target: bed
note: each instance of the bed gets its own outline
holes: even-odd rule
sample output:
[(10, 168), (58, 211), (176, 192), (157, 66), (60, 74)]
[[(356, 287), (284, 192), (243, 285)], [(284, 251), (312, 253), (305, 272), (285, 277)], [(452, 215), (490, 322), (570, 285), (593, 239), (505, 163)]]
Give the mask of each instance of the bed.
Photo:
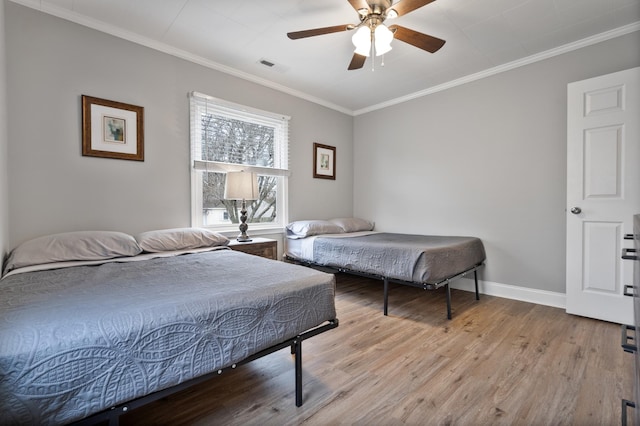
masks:
[(377, 278), (383, 280), (383, 313), (388, 316), (388, 295), (389, 281), (430, 290), (446, 288), (447, 318), (451, 319), (451, 301), (450, 282), (473, 272), (475, 284), (475, 297), (479, 300), (478, 278), (477, 271), (484, 264), (486, 257), (482, 241), (478, 237), (419, 235), (376, 232), (372, 222), (358, 218), (339, 218), (330, 220), (309, 220), (292, 222), (287, 227), (285, 258), (290, 261), (315, 267)]
[(106, 420), (115, 425), (123, 413), (277, 350), (290, 348), (295, 357), (295, 404), (302, 405), (301, 343), (308, 338), (337, 327), (335, 304), (335, 279), (332, 275), (231, 250), (226, 247), (226, 237), (204, 230), (186, 228), (148, 232), (135, 237), (117, 232), (77, 232), (38, 238), (18, 246), (7, 259), (5, 273), (0, 282), (0, 424), (92, 424)]

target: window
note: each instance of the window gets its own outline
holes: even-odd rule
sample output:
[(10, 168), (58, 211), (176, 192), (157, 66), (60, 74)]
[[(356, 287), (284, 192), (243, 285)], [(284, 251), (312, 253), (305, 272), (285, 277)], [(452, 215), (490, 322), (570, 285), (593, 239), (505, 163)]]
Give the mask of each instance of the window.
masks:
[(253, 109), (194, 92), (190, 96), (191, 118), (192, 222), (193, 226), (214, 228), (221, 231), (238, 229), (240, 201), (224, 200), (226, 172), (243, 170), (258, 173), (259, 195), (258, 200), (247, 200), (248, 222), (255, 224), (250, 229), (264, 229), (283, 228), (287, 220), (288, 138), (288, 117)]

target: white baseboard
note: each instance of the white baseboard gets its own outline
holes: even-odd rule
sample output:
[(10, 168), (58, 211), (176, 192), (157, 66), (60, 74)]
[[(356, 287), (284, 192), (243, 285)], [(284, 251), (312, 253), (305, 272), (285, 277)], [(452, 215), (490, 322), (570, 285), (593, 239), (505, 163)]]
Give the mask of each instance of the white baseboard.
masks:
[[(484, 294), (543, 305), (566, 309), (566, 294), (542, 290), (478, 280), (480, 294)], [(462, 278), (455, 281), (450, 284), (451, 288), (467, 291), (475, 292), (475, 286), (474, 279), (470, 278)]]

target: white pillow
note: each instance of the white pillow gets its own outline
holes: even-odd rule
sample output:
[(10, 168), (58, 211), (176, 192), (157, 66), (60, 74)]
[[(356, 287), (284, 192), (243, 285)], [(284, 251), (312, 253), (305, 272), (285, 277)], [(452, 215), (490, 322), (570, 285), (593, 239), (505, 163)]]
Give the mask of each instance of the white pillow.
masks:
[(226, 236), (210, 230), (199, 228), (174, 228), (170, 229), (158, 230), (144, 232), (136, 236), (136, 240), (142, 249), (147, 252), (157, 252), (170, 251), (227, 245), (229, 240)]
[(350, 233), (348, 232), (369, 231), (374, 229), (374, 223), (363, 219), (353, 217), (355, 218), (341, 218), (331, 219), (330, 222), (341, 227), (343, 230), (343, 232)]
[(55, 234), (36, 238), (25, 242), (14, 249), (7, 260), (5, 272), (15, 269), (33, 265), (69, 261), (102, 260), (126, 256), (135, 256), (143, 251), (132, 236), (124, 233), (112, 231), (77, 231), (73, 232)]
[(286, 226), (287, 232), (287, 237), (291, 239), (299, 239), (311, 236), (325, 234), (343, 233), (342, 227), (325, 220), (306, 220), (304, 221), (297, 221), (290, 223)]

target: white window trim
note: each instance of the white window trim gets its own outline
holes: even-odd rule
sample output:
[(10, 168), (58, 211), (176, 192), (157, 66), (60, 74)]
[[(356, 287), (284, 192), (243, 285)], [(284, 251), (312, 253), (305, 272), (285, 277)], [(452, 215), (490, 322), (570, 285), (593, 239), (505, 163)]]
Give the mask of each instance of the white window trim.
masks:
[[(202, 175), (198, 172), (219, 172), (226, 173), (232, 171), (245, 171), (254, 172), (260, 175), (266, 175), (282, 177), (277, 187), (278, 213), (280, 220), (273, 224), (265, 223), (249, 223), (249, 233), (258, 234), (272, 233), (275, 229), (281, 233), (288, 222), (288, 178), (290, 174), (288, 167), (288, 154), (282, 161), (288, 168), (275, 168), (207, 161), (200, 160), (198, 155), (201, 138), (201, 127), (194, 124), (193, 115), (197, 113), (197, 108), (191, 98), (195, 97), (208, 101), (224, 108), (240, 111), (271, 118), (277, 120), (290, 120), (289, 116), (277, 114), (249, 107), (195, 92), (189, 94), (190, 100), (191, 154), (190, 159), (191, 181), (191, 225), (195, 227), (206, 227), (226, 234), (238, 230), (238, 224), (203, 226), (202, 207)], [(285, 136), (288, 145), (288, 125)]]

